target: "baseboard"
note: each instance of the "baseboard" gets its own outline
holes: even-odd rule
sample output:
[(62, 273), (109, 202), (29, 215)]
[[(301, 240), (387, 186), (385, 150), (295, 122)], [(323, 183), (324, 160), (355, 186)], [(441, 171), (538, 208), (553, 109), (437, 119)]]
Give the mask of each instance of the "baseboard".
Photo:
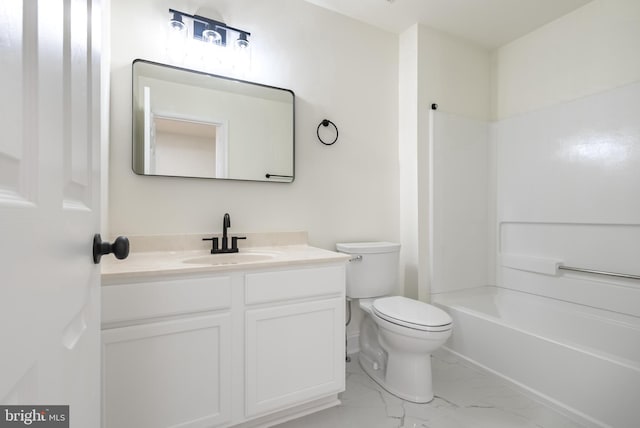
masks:
[(236, 425), (233, 425), (233, 428), (267, 428), (275, 426), (297, 418), (303, 417), (316, 412), (340, 405), (341, 403), (336, 394), (324, 398), (312, 401), (308, 403), (261, 417)]

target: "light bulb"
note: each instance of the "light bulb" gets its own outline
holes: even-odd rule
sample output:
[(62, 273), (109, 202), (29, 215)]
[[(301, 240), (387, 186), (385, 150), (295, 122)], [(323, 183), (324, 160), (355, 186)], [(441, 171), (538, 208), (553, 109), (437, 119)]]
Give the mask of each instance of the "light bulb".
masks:
[(241, 49), (245, 49), (249, 47), (249, 42), (247, 38), (247, 34), (245, 33), (240, 33), (239, 37), (238, 38), (235, 43), (237, 47)]
[(174, 12), (172, 19), (169, 22), (169, 27), (171, 31), (175, 32), (180, 33), (186, 30), (186, 26), (182, 20), (182, 15), (179, 14)]
[(214, 29), (207, 29), (202, 32), (202, 40), (207, 43), (218, 44), (220, 44), (222, 37), (220, 33)]

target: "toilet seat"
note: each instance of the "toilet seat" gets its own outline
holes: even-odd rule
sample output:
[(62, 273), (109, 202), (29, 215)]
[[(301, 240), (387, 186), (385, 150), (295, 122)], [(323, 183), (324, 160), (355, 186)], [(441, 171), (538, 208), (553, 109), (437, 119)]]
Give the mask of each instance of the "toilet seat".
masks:
[(376, 299), (372, 305), (372, 310), (374, 314), (384, 320), (397, 325), (417, 330), (438, 332), (442, 331), (446, 331), (451, 329), (452, 320), (446, 312), (436, 307), (426, 303), (400, 296), (394, 296)]

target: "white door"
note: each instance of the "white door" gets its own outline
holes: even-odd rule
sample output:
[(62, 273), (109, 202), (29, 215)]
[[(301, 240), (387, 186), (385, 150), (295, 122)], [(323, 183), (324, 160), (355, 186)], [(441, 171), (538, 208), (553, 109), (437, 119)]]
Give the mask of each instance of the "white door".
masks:
[(100, 45), (100, 2), (89, 0), (0, 0), (0, 404), (41, 405), (70, 405), (71, 427), (93, 428), (99, 426), (100, 366), (99, 361), (99, 267), (93, 264), (91, 253), (93, 234), (99, 231)]

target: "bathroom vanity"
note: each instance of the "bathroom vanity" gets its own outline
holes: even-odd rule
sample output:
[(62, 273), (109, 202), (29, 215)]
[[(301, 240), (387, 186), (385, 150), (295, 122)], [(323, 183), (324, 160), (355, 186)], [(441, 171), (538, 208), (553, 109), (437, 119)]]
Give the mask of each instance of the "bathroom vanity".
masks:
[[(103, 265), (102, 290), (103, 428), (267, 426), (338, 404), (337, 394), (344, 389), (345, 332), (344, 328), (345, 266), (348, 256), (307, 246), (303, 243), (241, 248), (238, 254), (211, 254), (205, 249), (171, 249), (132, 237), (132, 252), (127, 262), (109, 261)], [(260, 244), (261, 238), (249, 235), (247, 242)], [(136, 247), (155, 249), (136, 253)], [(200, 246), (199, 237), (194, 235), (192, 240)], [(156, 242), (171, 242), (161, 238)]]

